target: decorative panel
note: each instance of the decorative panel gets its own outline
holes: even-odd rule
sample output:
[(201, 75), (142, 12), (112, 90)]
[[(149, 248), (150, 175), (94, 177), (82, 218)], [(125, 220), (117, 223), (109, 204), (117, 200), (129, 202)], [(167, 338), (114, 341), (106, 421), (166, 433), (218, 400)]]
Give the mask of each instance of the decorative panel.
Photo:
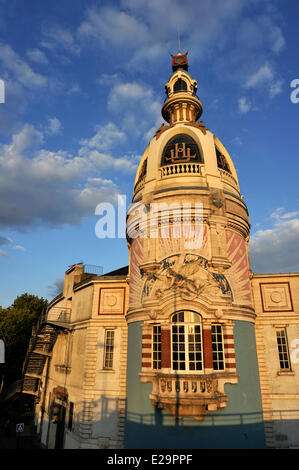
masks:
[(263, 312), (288, 312), (293, 311), (293, 305), (289, 283), (287, 282), (282, 282), (280, 283), (260, 283), (260, 288)]
[(125, 302), (125, 288), (100, 288), (99, 301), (99, 314), (124, 314)]

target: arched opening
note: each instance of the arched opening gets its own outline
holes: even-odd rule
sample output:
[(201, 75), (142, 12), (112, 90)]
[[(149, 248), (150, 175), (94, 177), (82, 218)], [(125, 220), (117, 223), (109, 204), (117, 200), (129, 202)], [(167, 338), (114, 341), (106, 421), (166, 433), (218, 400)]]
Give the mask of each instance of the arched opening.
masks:
[(177, 163), (193, 163), (198, 162), (202, 163), (201, 155), (198, 147), (195, 141), (189, 136), (185, 134), (179, 134), (169, 140), (166, 145), (163, 151), (161, 166)]
[(174, 87), (174, 93), (187, 91), (187, 83), (183, 80), (180, 78), (175, 82)]
[(230, 170), (229, 166), (225, 157), (220, 151), (217, 147), (217, 146), (214, 147), (216, 148), (217, 164), (219, 169), (222, 169), (226, 171), (231, 174), (231, 170)]

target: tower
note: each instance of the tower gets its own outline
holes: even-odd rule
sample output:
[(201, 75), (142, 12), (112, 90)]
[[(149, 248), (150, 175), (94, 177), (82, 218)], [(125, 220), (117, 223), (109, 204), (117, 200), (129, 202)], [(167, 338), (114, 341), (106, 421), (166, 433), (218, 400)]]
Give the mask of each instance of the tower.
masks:
[(179, 53), (172, 57), (172, 74), (165, 85), (166, 99), (162, 107), (162, 116), (168, 124), (162, 124), (149, 144), (140, 162), (135, 181), (133, 200), (127, 217), (127, 235), (130, 257), (130, 297), (127, 315), (128, 329), (127, 406), (125, 437), (125, 447), (173, 448), (264, 447), (264, 434), (254, 326), (256, 317), (253, 306), (250, 286), (248, 248), (250, 225), (248, 211), (240, 192), (237, 174), (228, 152), (221, 142), (201, 121), (203, 106), (197, 95), (197, 81), (190, 76), (187, 55)]

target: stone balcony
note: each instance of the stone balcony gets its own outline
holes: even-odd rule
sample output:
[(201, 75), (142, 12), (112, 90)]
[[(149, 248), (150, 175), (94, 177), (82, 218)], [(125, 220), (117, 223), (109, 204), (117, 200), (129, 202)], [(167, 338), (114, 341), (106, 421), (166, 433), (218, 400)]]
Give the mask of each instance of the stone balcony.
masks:
[(225, 408), (228, 398), (224, 392), (224, 383), (237, 383), (238, 379), (238, 375), (234, 373), (223, 373), (202, 374), (186, 373), (169, 374), (157, 373), (140, 373), (141, 382), (152, 382), (153, 386), (152, 392), (149, 397), (153, 406), (168, 409), (175, 418), (192, 417), (198, 420), (202, 420), (209, 411), (215, 411), (220, 408)]

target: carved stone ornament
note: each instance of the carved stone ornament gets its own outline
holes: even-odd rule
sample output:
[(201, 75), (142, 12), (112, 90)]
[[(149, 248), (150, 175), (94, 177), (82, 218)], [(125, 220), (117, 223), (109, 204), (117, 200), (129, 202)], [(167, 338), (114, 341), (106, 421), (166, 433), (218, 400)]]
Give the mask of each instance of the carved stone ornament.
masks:
[(200, 119), (197, 123), (193, 121), (191, 121), (185, 124), (187, 125), (195, 127), (199, 129), (204, 133), (202, 134), (206, 135), (207, 131), (207, 128), (206, 127)]
[(209, 272), (207, 267), (208, 263), (206, 259), (196, 255), (188, 254), (184, 255), (178, 254), (163, 260), (160, 264), (160, 269), (146, 279), (143, 289), (143, 297), (152, 297), (156, 299), (162, 299), (168, 293), (172, 291), (179, 295), (183, 300), (192, 300), (201, 295), (211, 298), (220, 298), (224, 296), (228, 296), (232, 297), (232, 292), (228, 282), (224, 275)]
[(155, 320), (157, 317), (157, 312), (156, 312), (152, 310), (149, 312), (149, 317), (153, 320)]
[(185, 417), (192, 417), (197, 420), (203, 420), (206, 414), (210, 411), (215, 411), (226, 406), (228, 398), (224, 391), (224, 383), (238, 383), (238, 374), (234, 373), (217, 373), (205, 375), (185, 374), (161, 374), (149, 375), (143, 373), (140, 374), (142, 382), (152, 382), (153, 386), (152, 392), (149, 397), (153, 406), (166, 409), (177, 419)]

